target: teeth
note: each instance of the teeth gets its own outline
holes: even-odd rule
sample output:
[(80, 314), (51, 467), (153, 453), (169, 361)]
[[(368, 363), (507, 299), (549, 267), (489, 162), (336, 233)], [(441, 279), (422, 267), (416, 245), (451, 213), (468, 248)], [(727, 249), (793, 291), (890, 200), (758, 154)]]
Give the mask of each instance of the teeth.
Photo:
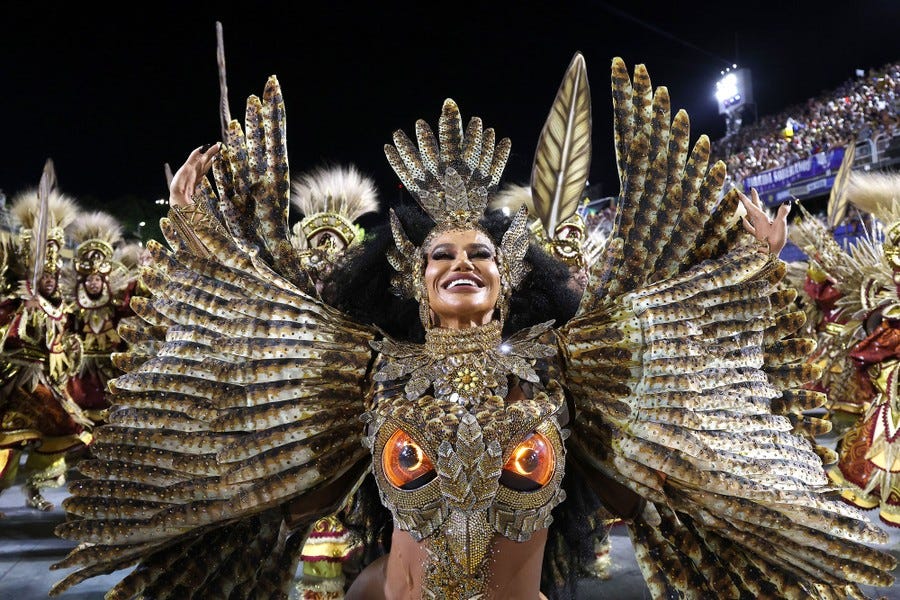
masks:
[(447, 289), (451, 289), (457, 286), (462, 285), (467, 285), (475, 287), (478, 285), (472, 280), (466, 279), (458, 279), (450, 283), (447, 287)]

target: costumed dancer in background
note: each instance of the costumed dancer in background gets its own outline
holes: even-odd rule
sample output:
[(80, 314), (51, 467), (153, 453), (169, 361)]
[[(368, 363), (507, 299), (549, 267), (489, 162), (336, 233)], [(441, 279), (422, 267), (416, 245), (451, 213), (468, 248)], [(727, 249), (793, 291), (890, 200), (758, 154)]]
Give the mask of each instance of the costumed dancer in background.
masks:
[(104, 422), (109, 405), (106, 386), (109, 380), (123, 373), (111, 363), (110, 353), (124, 351), (127, 345), (117, 332), (119, 321), (133, 315), (130, 302), (137, 280), (138, 272), (136, 268), (129, 268), (116, 260), (115, 251), (122, 243), (122, 225), (111, 215), (100, 211), (80, 214), (70, 226), (70, 237), (75, 246), (74, 257), (64, 274), (61, 284), (73, 306), (73, 313), (69, 321), (69, 328), (72, 334), (80, 338), (83, 352), (81, 365), (77, 373), (68, 379), (67, 388), (70, 396), (96, 425)]
[[(854, 309), (840, 299), (845, 292), (858, 298), (859, 288), (855, 288), (867, 270), (881, 263), (881, 243), (871, 235), (861, 236), (853, 247), (843, 247), (834, 239), (837, 228), (850, 222), (848, 187), (853, 164), (854, 147), (851, 143), (847, 148), (832, 187), (825, 216), (814, 215), (798, 204), (801, 215), (795, 220), (790, 232), (791, 241), (808, 255), (809, 260), (788, 263), (787, 281), (800, 293), (797, 303), (806, 312), (807, 320), (803, 331), (817, 339), (817, 347), (807, 360), (821, 370), (821, 377), (806, 387), (827, 393), (826, 414), (838, 436), (863, 413), (875, 394), (869, 377), (848, 355), (846, 349), (857, 341), (860, 322), (855, 320)], [(861, 223), (866, 217), (857, 213), (857, 217)]]
[[(735, 212), (742, 199), (736, 191), (720, 198), (725, 163), (708, 164), (709, 140), (703, 135), (690, 150), (687, 114), (671, 115), (667, 89), (653, 88), (642, 64), (630, 75), (622, 60), (612, 60), (615, 147), (621, 187), (616, 225), (582, 295), (571, 287), (568, 267), (548, 255), (529, 232), (526, 215), (485, 214), (487, 202), (499, 186), (511, 145), (473, 117), (465, 128), (456, 102), (444, 100), (437, 134), (424, 120), (416, 123), (416, 142), (398, 130), (384, 152), (416, 205), (398, 206), (349, 261), (335, 266), (318, 299), (304, 292), (309, 279), (290, 240), (290, 208), (284, 104), (277, 78), (270, 77), (263, 96), (248, 99), (244, 125), (230, 121), (221, 147), (194, 151), (173, 179), (171, 217), (160, 223), (170, 247), (148, 243), (154, 262), (144, 275), (152, 298), (133, 302), (147, 343), (113, 358), (127, 373), (109, 383), (117, 409), (102, 428), (64, 505), (70, 517), (55, 533), (79, 544), (56, 568), (74, 567), (52, 594), (90, 577), (139, 564), (110, 591), (110, 598), (282, 598), (289, 593), (300, 552), (314, 523), (351, 502), (346, 525), (377, 522), (363, 542), (369, 563), (347, 591), (348, 598), (539, 598), (572, 596), (580, 559), (596, 560), (585, 520), (603, 505), (626, 523), (651, 596), (815, 598), (863, 597), (859, 584), (890, 586), (895, 559), (871, 546), (887, 540), (859, 511), (835, 498), (811, 436), (819, 424), (801, 413), (824, 403), (824, 395), (799, 388), (816, 374), (803, 360), (814, 344), (795, 335), (804, 317), (789, 307), (796, 295), (777, 288), (786, 268), (777, 257), (784, 224), (752, 211), (742, 229)], [(589, 165), (578, 148), (591, 142), (585, 60), (575, 55), (551, 112), (554, 149), (533, 178), (550, 184), (534, 203), (582, 197)], [(212, 166), (216, 189), (205, 176)]]
[(128, 297), (139, 296), (149, 296), (149, 291), (142, 282), (140, 277), (141, 267), (146, 265), (150, 259), (150, 254), (141, 242), (125, 242), (117, 245), (114, 249), (113, 262), (122, 265), (129, 273), (126, 278), (129, 282), (128, 287), (123, 295)]
[[(363, 241), (365, 232), (358, 223), (358, 218), (377, 212), (379, 207), (376, 188), (373, 181), (362, 175), (354, 166), (318, 168), (294, 178), (291, 188), (291, 202), (302, 218), (292, 226), (292, 242), (310, 279), (310, 294), (318, 296), (321, 292), (325, 281), (338, 261), (345, 259), (345, 253), (355, 251)], [(303, 600), (341, 600), (348, 581), (345, 570), (353, 577), (359, 569), (353, 566), (361, 547), (361, 541), (343, 523), (343, 514), (348, 507), (342, 507), (341, 511), (316, 521), (301, 552), (302, 576), (297, 582), (294, 590), (295, 596)]]
[(3, 489), (13, 485), (23, 454), (27, 455), (24, 464), (26, 505), (48, 511), (53, 505), (41, 495), (41, 488), (61, 486), (65, 483), (66, 454), (89, 443), (92, 423), (66, 392), (67, 381), (78, 369), (81, 359), (81, 342), (68, 328), (72, 308), (60, 289), (59, 278), (63, 263), (61, 253), (65, 245), (65, 229), (75, 217), (77, 208), (73, 200), (59, 193), (53, 186), (52, 165), (49, 161), (38, 190), (21, 193), (14, 198), (10, 210), (18, 229), (18, 239), (5, 251), (10, 263), (7, 274), (18, 280), (15, 290), (0, 305), (0, 451), (0, 470), (3, 474)]
[(838, 439), (838, 462), (828, 470), (832, 480), (844, 488), (843, 497), (849, 502), (864, 509), (877, 509), (884, 523), (900, 527), (900, 397), (897, 380), (900, 373), (900, 300), (897, 295), (900, 282), (900, 174), (854, 172), (849, 176), (846, 194), (851, 204), (877, 219), (876, 230), (846, 251), (842, 250), (825, 229), (812, 220), (804, 220), (791, 235), (808, 254), (812, 265), (833, 283), (837, 296), (833, 310), (840, 316), (826, 324), (828, 356), (833, 371), (842, 375), (830, 378), (829, 393), (834, 394), (833, 405), (853, 415), (853, 420), (844, 427)]
[(301, 175), (293, 180), (291, 188), (291, 202), (301, 216), (301, 220), (294, 224), (292, 242), (301, 257), (301, 264), (309, 274), (315, 294), (320, 294), (324, 281), (330, 274), (334, 266), (344, 255), (362, 242), (365, 232), (357, 221), (362, 217), (377, 212), (379, 208), (376, 188), (373, 181), (362, 174), (354, 166), (321, 168)]

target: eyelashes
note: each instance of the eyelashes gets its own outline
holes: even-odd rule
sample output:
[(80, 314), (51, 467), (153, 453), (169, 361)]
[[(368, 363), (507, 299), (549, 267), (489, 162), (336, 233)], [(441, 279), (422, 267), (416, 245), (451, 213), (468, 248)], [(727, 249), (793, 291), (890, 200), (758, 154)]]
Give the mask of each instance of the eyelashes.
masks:
[[(489, 247), (479, 245), (465, 249), (470, 260), (493, 260), (495, 257), (494, 253)], [(429, 260), (454, 260), (457, 256), (459, 250), (446, 247), (448, 246), (441, 245), (434, 249), (429, 256)]]

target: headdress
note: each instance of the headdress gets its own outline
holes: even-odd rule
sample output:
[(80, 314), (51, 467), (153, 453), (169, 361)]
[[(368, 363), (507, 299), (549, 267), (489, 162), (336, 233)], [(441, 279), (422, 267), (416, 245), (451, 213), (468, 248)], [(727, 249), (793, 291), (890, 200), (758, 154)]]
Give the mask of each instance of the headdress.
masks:
[(74, 267), (76, 272), (83, 277), (92, 274), (98, 274), (105, 277), (111, 273), (114, 248), (122, 239), (122, 226), (114, 217), (106, 213), (98, 211), (81, 215), (73, 222), (71, 229), (72, 238), (76, 244)]
[[(65, 246), (65, 230), (77, 216), (77, 206), (74, 200), (54, 189), (50, 189), (48, 196), (46, 223), (46, 250), (44, 254), (42, 272), (57, 275), (62, 267), (61, 249)], [(14, 224), (18, 229), (20, 239), (19, 248), (20, 258), (27, 273), (33, 270), (34, 254), (42, 254), (32, 248), (32, 240), (41, 238), (36, 229), (41, 226), (41, 204), (38, 189), (30, 189), (18, 194), (13, 200), (10, 211)]]
[[(495, 144), (494, 129), (483, 130), (481, 118), (473, 117), (464, 132), (458, 107), (452, 99), (446, 99), (443, 106), (437, 139), (426, 122), (420, 119), (416, 124), (417, 148), (401, 129), (393, 134), (394, 145), (384, 146), (388, 161), (404, 185), (436, 224), (419, 248), (409, 240), (395, 212), (389, 213), (396, 249), (389, 254), (388, 261), (399, 272), (393, 283), (395, 291), (400, 295), (414, 298), (420, 302), (420, 317), (427, 330), (430, 325), (427, 295), (424, 284), (424, 257), (422, 251), (434, 236), (450, 230), (473, 229), (485, 231), (478, 223), (486, 210), (489, 194), (497, 190), (510, 150), (510, 142), (506, 137)], [(501, 277), (501, 292), (498, 307), (503, 319), (511, 292), (521, 283), (528, 270), (523, 259), (530, 243), (526, 211), (523, 207), (515, 216), (496, 251), (498, 269)]]
[(846, 194), (850, 202), (862, 211), (870, 213), (881, 222), (884, 229), (883, 251), (887, 264), (893, 272), (892, 280), (896, 286), (900, 286), (900, 173), (862, 173), (854, 172), (849, 175)]
[(292, 244), (299, 252), (304, 268), (318, 270), (325, 264), (333, 262), (346, 248), (361, 241), (365, 231), (355, 222), (362, 216), (378, 210), (377, 190), (372, 180), (364, 176), (353, 166), (321, 168), (295, 178), (292, 183), (290, 201), (304, 217), (293, 226)]

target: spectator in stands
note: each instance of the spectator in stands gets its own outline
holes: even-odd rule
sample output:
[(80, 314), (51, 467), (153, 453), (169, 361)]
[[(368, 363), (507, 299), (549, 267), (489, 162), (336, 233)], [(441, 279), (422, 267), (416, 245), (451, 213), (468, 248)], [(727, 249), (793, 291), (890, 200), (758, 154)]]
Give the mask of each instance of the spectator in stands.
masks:
[(852, 139), (869, 139), (884, 135), (900, 134), (900, 120), (896, 111), (900, 98), (900, 61), (869, 71), (868, 75), (848, 80), (836, 89), (776, 114), (762, 117), (754, 124), (743, 128), (733, 136), (717, 141), (713, 146), (713, 154), (726, 161), (731, 180), (737, 185), (748, 176), (803, 160), (811, 155), (845, 145)]

